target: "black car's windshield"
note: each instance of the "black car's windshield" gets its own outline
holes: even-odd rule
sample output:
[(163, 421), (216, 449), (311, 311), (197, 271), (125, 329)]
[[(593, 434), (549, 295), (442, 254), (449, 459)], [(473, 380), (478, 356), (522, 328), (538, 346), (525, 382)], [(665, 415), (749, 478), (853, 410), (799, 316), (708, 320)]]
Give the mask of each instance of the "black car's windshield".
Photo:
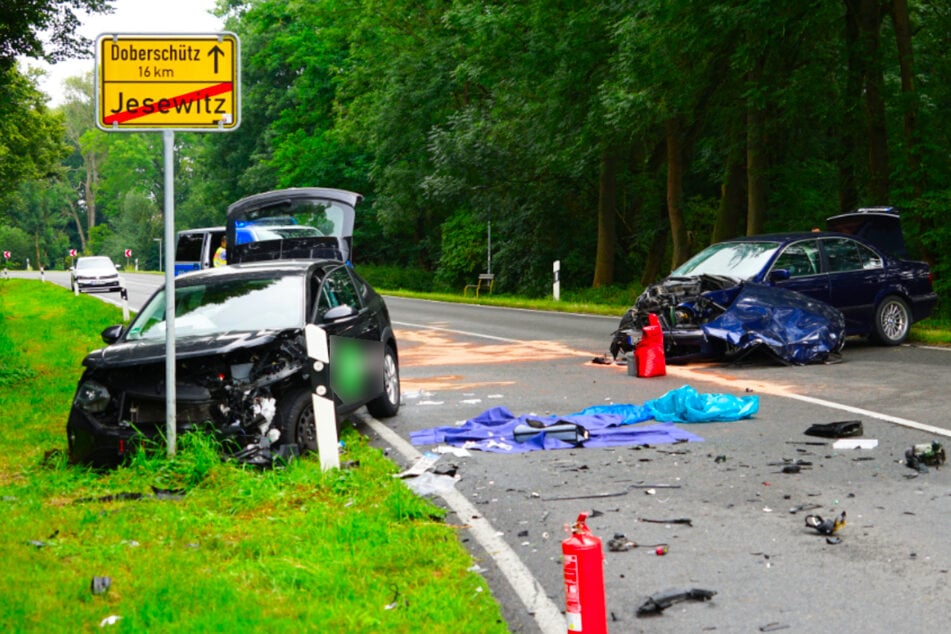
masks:
[(723, 276), (746, 280), (754, 277), (763, 270), (772, 256), (780, 246), (779, 242), (757, 241), (738, 241), (714, 244), (700, 252), (671, 272), (672, 277), (707, 275)]
[[(233, 332), (302, 327), (303, 323), (305, 289), (303, 279), (298, 276), (284, 276), (275, 278), (253, 279), (210, 279), (207, 283), (176, 287), (175, 337), (204, 336)], [(163, 289), (145, 306), (132, 323), (126, 336), (126, 340), (164, 339), (166, 302)]]

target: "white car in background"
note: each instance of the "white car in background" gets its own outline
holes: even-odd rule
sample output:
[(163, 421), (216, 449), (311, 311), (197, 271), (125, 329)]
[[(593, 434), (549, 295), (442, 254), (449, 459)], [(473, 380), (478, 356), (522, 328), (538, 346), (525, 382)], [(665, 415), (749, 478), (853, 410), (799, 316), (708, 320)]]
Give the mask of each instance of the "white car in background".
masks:
[(107, 292), (122, 291), (124, 284), (115, 265), (109, 257), (103, 256), (84, 256), (77, 259), (71, 270), (71, 290), (81, 292)]

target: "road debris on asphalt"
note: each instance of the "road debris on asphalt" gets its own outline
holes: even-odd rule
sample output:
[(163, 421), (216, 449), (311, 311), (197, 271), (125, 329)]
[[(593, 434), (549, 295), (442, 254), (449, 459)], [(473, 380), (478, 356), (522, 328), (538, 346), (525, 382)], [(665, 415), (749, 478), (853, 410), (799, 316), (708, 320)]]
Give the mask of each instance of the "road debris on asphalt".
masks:
[(942, 444), (935, 441), (929, 443), (916, 444), (906, 450), (905, 455), (905, 462), (908, 467), (916, 470), (920, 473), (929, 473), (929, 466), (939, 467), (946, 462), (946, 452)]
[(833, 444), (833, 449), (839, 450), (862, 449), (872, 449), (878, 446), (878, 439), (854, 438), (837, 439)]
[(638, 521), (643, 522), (649, 523), (668, 524), (672, 524), (685, 525), (692, 528), (692, 520), (688, 518), (664, 519), (658, 519), (638, 518)]
[(707, 601), (717, 594), (715, 591), (696, 588), (690, 589), (677, 589), (667, 590), (650, 596), (637, 610), (636, 614), (638, 617), (658, 615), (665, 609), (676, 603), (687, 601)]
[(616, 552), (622, 552), (634, 549), (639, 547), (644, 548), (653, 548), (656, 555), (660, 556), (665, 555), (669, 552), (669, 544), (665, 543), (653, 544), (640, 544), (628, 539), (623, 533), (615, 533), (612, 539), (609, 540), (607, 544), (609, 551)]
[(840, 438), (862, 436), (864, 432), (863, 425), (861, 420), (849, 420), (826, 423), (817, 423), (812, 425), (802, 433), (808, 435), (831, 438)]
[(846, 512), (842, 511), (839, 515), (833, 518), (823, 519), (821, 516), (813, 514), (806, 516), (805, 521), (806, 526), (814, 529), (822, 535), (832, 535), (846, 525)]
[(419, 496), (423, 496), (446, 493), (454, 489), (459, 476), (457, 474), (458, 469), (457, 465), (437, 465), (442, 455), (441, 453), (428, 452), (418, 457), (414, 464), (393, 476), (404, 480), (409, 488)]

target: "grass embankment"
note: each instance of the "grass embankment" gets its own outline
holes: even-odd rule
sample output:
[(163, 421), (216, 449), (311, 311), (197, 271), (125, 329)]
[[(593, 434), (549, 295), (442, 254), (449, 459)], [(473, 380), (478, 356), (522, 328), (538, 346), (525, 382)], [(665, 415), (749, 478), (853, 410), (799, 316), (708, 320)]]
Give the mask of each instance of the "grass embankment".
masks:
[[(416, 496), (393, 475), (397, 468), (352, 428), (343, 431), (342, 469), (322, 472), (315, 457), (300, 459), (285, 469), (264, 472), (220, 460), (214, 444), (201, 437), (181, 436), (175, 459), (141, 454), (130, 466), (102, 474), (66, 464), (65, 423), (84, 353), (102, 344), (97, 335), (106, 326), (121, 321), (121, 310), (88, 296), (74, 297), (64, 288), (32, 281), (0, 281), (0, 407), (4, 421), (0, 455), (0, 552), (6, 571), (0, 578), (0, 630), (17, 632), (98, 631), (102, 620), (114, 617), (116, 631), (248, 632), (297, 631), (346, 632), (507, 632), (497, 605), (482, 577), (467, 570), (473, 563), (439, 508)], [(109, 576), (111, 583), (105, 593), (93, 594), (93, 578)]]

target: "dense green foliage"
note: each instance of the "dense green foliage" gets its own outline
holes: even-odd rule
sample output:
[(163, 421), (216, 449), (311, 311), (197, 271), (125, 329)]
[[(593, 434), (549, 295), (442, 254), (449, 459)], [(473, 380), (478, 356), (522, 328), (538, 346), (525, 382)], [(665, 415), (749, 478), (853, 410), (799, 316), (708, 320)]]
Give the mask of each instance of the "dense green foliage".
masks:
[[(105, 618), (114, 614), (122, 631), (254, 632), (293, 631), (371, 632), (507, 632), (498, 607), (483, 578), (471, 571), (472, 561), (438, 507), (412, 493), (402, 480), (393, 477), (397, 467), (350, 426), (343, 431), (342, 468), (322, 471), (315, 456), (293, 461), (287, 468), (264, 472), (220, 460), (220, 449), (207, 437), (191, 434), (180, 435), (175, 459), (166, 458), (164, 445), (137, 454), (129, 466), (101, 474), (66, 463), (65, 421), (85, 352), (101, 343), (95, 333), (122, 318), (116, 306), (49, 284), (23, 280), (1, 280), (0, 297), (0, 407), (9, 415), (0, 462), (0, 552), (7, 570), (0, 578), (0, 628), (8, 632), (97, 631)], [(109, 577), (112, 585), (102, 595), (91, 592), (93, 577)], [(49, 337), (50, 324), (56, 324), (57, 337)]]
[[(540, 296), (550, 289), (553, 261), (560, 261), (563, 288), (638, 285), (652, 281), (710, 242), (738, 234), (823, 227), (826, 217), (860, 206), (893, 205), (902, 209), (906, 237), (916, 255), (932, 263), (945, 310), (951, 303), (951, 259), (941, 247), (951, 236), (946, 203), (951, 201), (951, 122), (942, 113), (951, 96), (951, 59), (947, 55), (951, 7), (935, 0), (764, 2), (751, 0), (495, 1), (221, 0), (219, 10), (242, 43), (242, 126), (231, 134), (177, 134), (175, 197), (178, 229), (222, 223), (227, 204), (250, 193), (287, 186), (335, 186), (362, 192), (354, 243), (358, 261), (425, 269), (438, 290), (459, 289), (490, 264), (487, 252), (491, 225), (491, 266), (498, 290)], [(82, 209), (63, 210), (65, 236), (85, 250), (94, 225), (108, 224), (112, 237), (95, 245), (109, 251), (131, 247), (145, 268), (157, 267), (162, 196), (160, 135), (110, 134), (93, 129), (89, 108), (93, 94), (88, 88), (74, 92), (63, 111), (74, 155), (64, 163)], [(62, 257), (59, 244), (37, 251), (52, 262)], [(1, 221), (30, 231), (16, 219), (4, 214)]]

